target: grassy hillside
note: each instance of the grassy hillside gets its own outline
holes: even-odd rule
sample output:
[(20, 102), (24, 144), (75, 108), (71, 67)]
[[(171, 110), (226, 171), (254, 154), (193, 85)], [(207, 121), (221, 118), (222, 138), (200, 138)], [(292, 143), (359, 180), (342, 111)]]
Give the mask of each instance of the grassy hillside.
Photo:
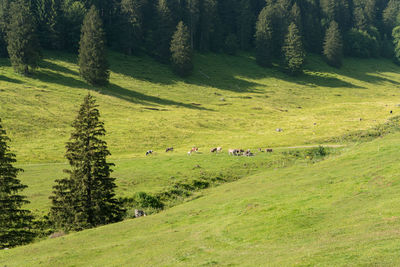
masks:
[[(195, 144), (203, 152), (214, 146), (252, 148), (274, 146), (287, 146), (313, 143), (359, 129), (364, 129), (383, 122), (390, 116), (389, 111), (398, 112), (396, 97), (399, 93), (400, 77), (398, 67), (386, 60), (365, 60), (346, 59), (343, 69), (337, 70), (329, 67), (316, 56), (310, 56), (304, 75), (294, 78), (286, 76), (276, 68), (266, 69), (256, 66), (254, 58), (246, 54), (234, 57), (222, 55), (196, 55), (196, 68), (192, 77), (181, 79), (172, 74), (168, 66), (159, 64), (148, 58), (129, 57), (114, 53), (110, 55), (111, 71), (111, 85), (106, 88), (93, 88), (82, 81), (78, 74), (75, 55), (46, 53), (42, 65), (33, 76), (28, 78), (14, 74), (7, 60), (0, 60), (0, 116), (13, 141), (12, 146), (16, 152), (20, 163), (39, 162), (63, 162), (64, 146), (71, 130), (70, 125), (85, 94), (90, 91), (97, 97), (108, 134), (107, 140), (114, 158), (124, 158), (142, 157), (147, 149), (161, 151), (172, 145), (183, 155)], [(276, 127), (284, 129), (282, 133), (275, 132)]]
[(81, 265), (102, 266), (125, 266), (133, 264), (137, 266), (266, 266), (395, 266), (400, 263), (399, 248), (400, 207), (396, 204), (400, 201), (398, 175), (400, 168), (398, 161), (400, 154), (400, 134), (395, 134), (371, 142), (355, 146), (341, 154), (311, 166), (297, 165), (289, 168), (272, 170), (206, 191), (204, 196), (156, 215), (102, 227), (6, 251), (0, 251), (0, 264), (10, 266), (77, 266)]

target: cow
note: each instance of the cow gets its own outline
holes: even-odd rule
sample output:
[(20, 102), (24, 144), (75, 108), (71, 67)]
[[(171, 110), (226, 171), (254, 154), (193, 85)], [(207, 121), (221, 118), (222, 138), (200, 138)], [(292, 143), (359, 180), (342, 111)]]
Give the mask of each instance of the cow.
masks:
[(217, 152), (217, 148), (213, 148), (209, 151), (212, 153)]
[(273, 151), (273, 149), (269, 148), (268, 147), (265, 151), (265, 152), (270, 153), (274, 152)]
[(198, 148), (197, 147), (193, 147), (190, 151), (192, 152), (190, 153), (197, 152), (198, 152)]
[(154, 151), (153, 150), (149, 150), (146, 152), (146, 156), (151, 155)]
[(144, 216), (145, 218), (146, 214), (145, 212), (141, 210), (135, 209), (135, 218), (138, 218)]
[(235, 156), (239, 155), (239, 152), (241, 152), (237, 149), (229, 149), (228, 152), (229, 155), (234, 155)]
[(222, 147), (217, 147), (217, 152), (216, 150), (217, 153), (222, 152)]
[(170, 148), (167, 148), (165, 152), (169, 152), (169, 151), (173, 152), (174, 148), (172, 147), (168, 147)]

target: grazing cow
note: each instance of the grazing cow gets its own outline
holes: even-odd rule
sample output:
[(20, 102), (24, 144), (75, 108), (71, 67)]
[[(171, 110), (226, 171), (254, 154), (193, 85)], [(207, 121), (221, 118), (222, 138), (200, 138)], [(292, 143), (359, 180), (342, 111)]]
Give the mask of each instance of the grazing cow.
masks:
[(222, 152), (222, 147), (217, 147), (217, 152), (216, 150), (217, 153)]
[(276, 131), (279, 132), (283, 132), (283, 129), (281, 128), (277, 128)]
[(209, 151), (212, 153), (217, 152), (217, 148), (213, 148)]
[(269, 148), (265, 150), (267, 153), (272, 153), (273, 151), (274, 150)]
[(229, 149), (228, 152), (229, 155), (234, 155), (234, 156), (238, 155), (239, 150), (237, 149)]
[(198, 148), (197, 147), (193, 147), (191, 150), (191, 153), (196, 152), (198, 152)]
[(393, 111), (391, 109), (390, 114), (393, 114)]
[(146, 216), (146, 213), (144, 211), (135, 209), (135, 218), (140, 218), (138, 217)]
[(166, 152), (172, 151), (171, 152), (174, 150), (173, 147), (170, 147), (166, 149)]
[(151, 155), (153, 152), (153, 150), (149, 150), (146, 152), (146, 156), (149, 155)]

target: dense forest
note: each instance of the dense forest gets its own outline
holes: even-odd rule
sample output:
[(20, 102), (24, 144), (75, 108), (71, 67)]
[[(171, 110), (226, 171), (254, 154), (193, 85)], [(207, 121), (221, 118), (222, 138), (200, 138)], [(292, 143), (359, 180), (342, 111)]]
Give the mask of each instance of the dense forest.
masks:
[[(93, 5), (97, 8), (102, 22), (106, 45), (111, 49), (128, 54), (136, 54), (147, 53), (163, 63), (176, 62), (181, 55), (181, 62), (188, 70), (174, 68), (178, 74), (188, 74), (191, 69), (191, 52), (188, 48), (203, 52), (210, 51), (220, 53), (235, 54), (237, 50), (255, 50), (258, 64), (268, 66), (275, 60), (282, 60), (291, 72), (295, 73), (301, 70), (306, 52), (323, 54), (330, 65), (340, 67), (342, 56), (395, 58), (400, 55), (399, 40), (400, 10), (400, 1), (396, 0), (208, 0), (70, 0), (2, 0), (0, 8), (0, 55), (13, 57), (7, 46), (7, 40), (13, 38), (8, 32), (15, 32), (17, 16), (29, 17), (26, 31), (34, 33), (33, 39), (38, 40), (37, 47), (43, 49), (53, 49), (78, 52), (80, 43), (82, 26), (85, 16)], [(25, 11), (21, 7), (13, 9), (13, 2), (22, 2), (30, 9)], [(32, 53), (32, 57), (36, 58), (38, 54)], [(172, 41), (174, 35), (178, 39)]]

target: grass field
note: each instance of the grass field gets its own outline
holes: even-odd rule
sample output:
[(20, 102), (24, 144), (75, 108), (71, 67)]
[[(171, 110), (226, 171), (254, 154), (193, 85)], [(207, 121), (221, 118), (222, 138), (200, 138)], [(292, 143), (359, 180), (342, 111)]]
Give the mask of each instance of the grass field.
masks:
[(297, 165), (287, 168), (268, 171), (205, 191), (203, 196), (155, 215), (89, 230), (55, 239), (51, 239), (28, 246), (0, 252), (0, 264), (11, 266), (203, 266), (397, 266), (400, 262), (399, 246), (400, 208), (400, 186), (398, 175), (400, 168), (398, 161), (400, 150), (400, 134), (395, 134), (377, 140), (352, 147), (341, 154), (310, 166)]
[[(0, 59), (0, 117), (12, 141), (12, 149), (17, 155), (18, 165), (26, 171), (20, 175), (21, 181), (29, 186), (25, 193), (31, 202), (27, 207), (37, 214), (46, 214), (50, 204), (49, 198), (55, 179), (63, 178), (65, 144), (71, 131), (71, 123), (85, 95), (90, 92), (96, 96), (107, 132), (107, 140), (115, 165), (113, 176), (117, 178), (117, 197), (130, 197), (141, 191), (153, 194), (162, 192), (179, 182), (207, 177), (222, 177), (235, 182), (196, 192), (183, 204), (144, 219), (132, 220), (34, 244), (30, 246), (0, 252), (0, 266), (46, 266), (83, 265), (90, 261), (95, 266), (126, 266), (133, 262), (139, 265), (245, 265), (249, 266), (268, 265), (345, 265), (349, 262), (358, 265), (396, 265), (400, 260), (396, 254), (400, 211), (395, 206), (399, 189), (396, 180), (399, 134), (394, 134), (363, 145), (352, 144), (353, 138), (338, 138), (362, 130), (373, 128), (400, 114), (400, 69), (390, 61), (379, 59), (366, 60), (346, 59), (340, 71), (326, 66), (318, 56), (309, 56), (304, 74), (298, 77), (285, 76), (278, 68), (266, 69), (259, 67), (250, 55), (229, 56), (210, 54), (196, 54), (194, 75), (186, 79), (177, 78), (168, 67), (145, 57), (129, 57), (115, 53), (110, 53), (111, 85), (105, 88), (95, 88), (87, 85), (79, 76), (75, 55), (46, 52), (39, 69), (30, 78), (14, 74), (7, 60)], [(327, 160), (312, 164), (303, 157), (291, 158), (280, 152), (290, 150), (305, 150), (287, 148), (334, 143), (346, 147), (334, 150)], [(227, 148), (250, 148), (254, 150), (259, 147), (274, 147), (274, 154), (260, 153), (253, 158), (227, 156)], [(209, 148), (222, 145), (224, 154), (211, 155)], [(193, 146), (199, 146), (200, 153), (190, 157), (185, 154)], [(150, 149), (157, 151), (152, 157), (145, 157), (144, 152)], [(172, 145), (176, 150), (166, 155), (164, 149)], [(184, 198), (171, 205), (184, 202)]]
[[(316, 56), (309, 57), (305, 74), (295, 78), (288, 77), (277, 69), (265, 69), (256, 65), (254, 59), (246, 54), (234, 57), (221, 55), (197, 55), (194, 75), (184, 81), (173, 75), (167, 66), (156, 63), (148, 58), (127, 57), (119, 54), (111, 54), (111, 85), (106, 88), (94, 88), (86, 85), (79, 76), (75, 55), (47, 53), (41, 66), (31, 78), (22, 77), (13, 73), (7, 60), (0, 61), (0, 116), (13, 141), (12, 146), (16, 152), (20, 163), (51, 162), (63, 162), (64, 146), (69, 137), (71, 123), (85, 94), (89, 91), (96, 96), (108, 133), (107, 140), (114, 158), (124, 158), (142, 157), (147, 149), (162, 151), (171, 146), (184, 155), (194, 144), (204, 152), (213, 146), (250, 148), (300, 145), (339, 135), (358, 129), (365, 129), (383, 122), (390, 116), (389, 111), (399, 112), (397, 97), (399, 93), (400, 77), (398, 67), (388, 61), (348, 59), (342, 69), (338, 70), (328, 67)], [(282, 128), (285, 132), (277, 133), (275, 128)]]

